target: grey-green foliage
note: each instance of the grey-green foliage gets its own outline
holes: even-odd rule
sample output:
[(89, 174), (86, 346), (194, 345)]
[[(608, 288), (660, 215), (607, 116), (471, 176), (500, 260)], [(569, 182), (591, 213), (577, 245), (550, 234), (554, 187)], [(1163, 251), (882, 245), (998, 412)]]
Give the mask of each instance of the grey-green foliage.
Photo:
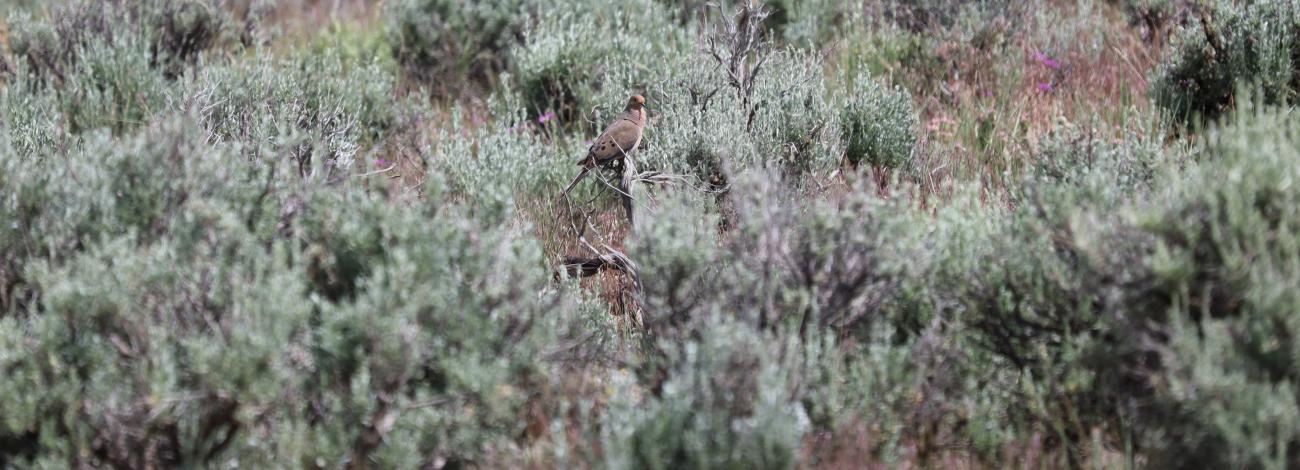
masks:
[(1012, 3), (1004, 0), (894, 0), (877, 5), (881, 17), (898, 26), (917, 32), (930, 32), (941, 31), (955, 27), (969, 27), (970, 25), (961, 23), (992, 18), (1008, 13), (1009, 7)]
[(762, 168), (779, 169), (793, 177), (811, 172), (827, 172), (837, 164), (841, 145), (833, 130), (838, 127), (838, 115), (830, 111), (837, 99), (821, 76), (822, 62), (813, 55), (797, 50), (772, 50), (756, 79), (750, 107), (745, 106), (742, 93), (729, 85), (726, 74), (709, 55), (700, 52), (669, 58), (674, 63), (649, 82), (648, 104), (660, 117), (646, 131), (647, 150), (638, 158), (653, 168), (692, 175), (707, 183), (725, 186), (728, 172)]
[[(888, 270), (874, 249), (884, 228), (862, 230), (851, 215), (860, 207), (839, 212), (824, 206), (806, 212), (799, 209), (770, 177), (747, 173), (740, 177), (736, 194), (747, 194), (738, 211), (738, 227), (731, 241), (716, 238), (716, 218), (702, 213), (705, 209), (686, 194), (675, 194), (640, 224), (630, 251), (639, 255), (648, 357), (642, 365), (640, 387), (655, 390), (655, 397), (636, 400), (636, 383), (624, 383), (603, 423), (602, 439), (607, 461), (611, 466), (660, 468), (705, 467), (789, 468), (795, 465), (801, 441), (812, 425), (806, 406), (825, 412), (820, 400), (805, 401), (805, 392), (821, 398), (840, 384), (815, 376), (826, 367), (841, 371), (844, 359), (821, 342), (848, 333), (869, 341), (867, 330), (879, 320), (871, 315), (873, 303), (888, 291)], [(814, 348), (827, 355), (822, 363), (805, 355), (804, 348)], [(860, 402), (834, 404), (837, 410), (859, 406)], [(816, 381), (810, 393), (797, 384)], [(835, 285), (818, 285), (817, 279), (828, 280)]]
[(773, 12), (769, 22), (787, 44), (817, 49), (821, 49), (834, 39), (846, 21), (858, 12), (853, 4), (829, 0), (776, 0), (767, 2)]
[(891, 89), (863, 73), (853, 79), (848, 98), (840, 117), (840, 135), (844, 142), (847, 161), (855, 165), (869, 165), (887, 168), (908, 169), (912, 164), (913, 149), (917, 140), (918, 117), (913, 109), (910, 95), (903, 88), (896, 87)]
[[(975, 242), (942, 242), (954, 250), (918, 267), (931, 272), (922, 286), (904, 282), (900, 307), (938, 314), (957, 311), (973, 335), (973, 344), (1036, 378), (1023, 400), (1007, 411), (1031, 422), (1039, 422), (1063, 441), (1083, 441), (1092, 426), (1113, 426), (1130, 436), (1143, 454), (1162, 467), (1198, 464), (1281, 468), (1295, 463), (1295, 372), (1284, 357), (1294, 357), (1292, 311), (1297, 299), (1292, 294), (1298, 250), (1294, 238), (1278, 234), (1294, 232), (1300, 203), (1294, 193), (1296, 128), (1286, 110), (1248, 108), (1233, 120), (1211, 130), (1195, 161), (1183, 161), (1184, 169), (1164, 163), (1151, 145), (1131, 137), (1125, 144), (1063, 144), (1074, 150), (1046, 152), (1041, 158), (1057, 160), (1029, 182), (1009, 217), (985, 220), (983, 230), (967, 230)], [(1269, 409), (1268, 419), (1243, 417), (1242, 412)], [(1152, 166), (1164, 166), (1166, 171), (1150, 172)]]
[[(795, 366), (782, 362), (780, 339), (724, 317), (713, 317), (704, 324), (709, 334), (674, 344), (673, 361), (659, 396), (640, 404), (626, 401), (628, 397), (616, 396), (620, 403), (606, 415), (606, 458), (611, 466), (621, 468), (742, 468), (781, 469), (794, 467), (802, 438), (809, 428), (803, 405), (793, 398)], [(785, 355), (787, 361), (797, 355)]]
[[(641, 160), (654, 168), (690, 173), (705, 180), (720, 176), (724, 160), (737, 168), (777, 166), (795, 173), (827, 169), (835, 164), (840, 143), (833, 137), (838, 115), (830, 111), (835, 99), (822, 76), (822, 61), (813, 54), (797, 49), (765, 49), (759, 53), (767, 56), (754, 82), (753, 95), (746, 100), (730, 83), (725, 71), (687, 34), (688, 30), (666, 18), (654, 14), (657, 4), (648, 0), (623, 4), (619, 7), (581, 3), (543, 15), (525, 43), (512, 53), (515, 66), (511, 90), (528, 113), (556, 112), (565, 126), (594, 133), (620, 112), (629, 94), (644, 93), (654, 123), (648, 127)], [(756, 63), (757, 55), (746, 59)]]
[(68, 129), (73, 133), (105, 127), (119, 133), (147, 123), (151, 115), (159, 111), (176, 91), (173, 81), (185, 72), (207, 50), (234, 42), (239, 36), (234, 19), (212, 3), (188, 0), (179, 2), (136, 1), (132, 2), (67, 2), (52, 10), (46, 19), (20, 15), (14, 23), (11, 44), (15, 56), (17, 79), (15, 84), (31, 90), (41, 90), (56, 96)]
[(815, 171), (823, 171), (835, 165), (842, 145), (834, 136), (839, 116), (831, 110), (836, 96), (830, 92), (822, 72), (823, 62), (816, 56), (797, 49), (777, 51), (768, 59), (770, 70), (760, 77), (751, 100), (756, 111), (754, 117), (745, 119), (751, 133), (757, 134), (764, 153), (776, 158), (775, 162), (792, 176)]
[(1262, 93), (1261, 98), (1270, 103), (1291, 102), (1300, 88), (1300, 64), (1294, 63), (1300, 54), (1300, 6), (1292, 0), (1270, 0), (1239, 5), (1225, 0), (1213, 3), (1203, 20), (1194, 23), (1183, 30), (1173, 51), (1156, 72), (1152, 82), (1152, 92), (1155, 102), (1178, 118), (1185, 121), (1201, 118), (1213, 120), (1228, 110), (1239, 87), (1258, 88)]
[(453, 0), (401, 0), (386, 5), (386, 14), (389, 39), (395, 57), (411, 77), (438, 90), (455, 89), (464, 86), (463, 78), (467, 76), (475, 80), (490, 81), (494, 73), (505, 68), (501, 54), (522, 38), (522, 34), (538, 5), (533, 0), (493, 0), (467, 3)]
[(530, 114), (538, 116), (551, 111), (564, 123), (572, 125), (579, 124), (581, 116), (592, 104), (596, 87), (604, 83), (603, 71), (609, 68), (608, 61), (619, 43), (619, 39), (609, 37), (622, 28), (602, 29), (591, 23), (591, 16), (575, 16), (552, 14), (543, 17), (535, 29), (529, 31), (527, 41), (511, 51), (519, 83), (517, 87)]
[(13, 308), (28, 300), (25, 293), (23, 267), (37, 259), (61, 260), (94, 243), (97, 237), (116, 237), (134, 233), (139, 239), (154, 240), (166, 233), (177, 206), (191, 189), (236, 194), (253, 189), (220, 181), (229, 172), (206, 158), (186, 158), (189, 152), (198, 152), (200, 141), (185, 140), (172, 134), (159, 134), (153, 144), (137, 140), (115, 146), (109, 136), (97, 131), (85, 143), (66, 149), (56, 165), (50, 157), (26, 159), (7, 146), (0, 177), (10, 194), (2, 208), (6, 220), (3, 250), (6, 263), (4, 280), (6, 307)]
[(247, 159), (235, 144), (208, 144), (193, 116), (173, 115), (173, 125), (150, 126), (123, 140), (99, 131), (54, 169), (29, 165), (5, 146), (0, 181), (14, 192), (4, 200), (4, 313), (0, 318), (0, 363), (9, 377), (0, 388), (0, 451), (7, 461), (48, 465), (114, 465), (132, 467), (166, 464), (342, 465), (355, 458), (393, 466), (419, 466), (434, 458), (467, 462), (515, 439), (523, 425), (517, 418), (534, 391), (550, 387), (551, 369), (589, 345), (560, 338), (572, 332), (587, 337), (605, 326), (585, 319), (571, 300), (552, 289), (538, 245), (519, 229), (475, 219), (459, 206), (432, 201), (411, 207), (390, 203), (384, 194), (351, 183), (334, 187), (295, 183), (290, 160)]
[(714, 314), (740, 318), (759, 328), (799, 330), (832, 329), (847, 336), (867, 337), (872, 324), (881, 319), (876, 311), (881, 301), (891, 293), (903, 264), (884, 250), (904, 219), (869, 201), (855, 200), (838, 207), (822, 204), (803, 207), (780, 179), (760, 172), (743, 172), (736, 181), (730, 237), (725, 242), (716, 240), (716, 218), (699, 213), (702, 203), (681, 201), (660, 213), (652, 212), (634, 239), (633, 250), (644, 255), (645, 324), (649, 335), (665, 338), (681, 338)]
[[(106, 16), (132, 28), (67, 30), (65, 24), (98, 24), (93, 16), (13, 20), (22, 54), (0, 91), (0, 435), (0, 461), (17, 466), (220, 466), (293, 467), (554, 466), (791, 468), (876, 458), (886, 466), (935, 465), (934, 449), (960, 447), (962, 458), (1007, 463), (1027, 443), (1042, 442), (1047, 466), (1077, 465), (1119, 446), (1151, 466), (1289, 467), (1300, 463), (1297, 357), (1300, 207), (1297, 120), (1285, 109), (1245, 107), (1215, 127), (1186, 155), (1151, 123), (1124, 122), (1124, 132), (1088, 124), (1059, 129), (1034, 145), (1032, 164), (999, 195), (959, 184), (937, 204), (902, 174), (885, 199), (866, 183), (810, 199), (809, 190), (846, 155), (855, 163), (907, 168), (917, 129), (909, 98), (865, 76), (837, 85), (817, 55), (801, 48), (771, 50), (747, 103), (690, 29), (648, 0), (614, 4), (573, 0), (535, 17), (524, 3), (412, 2), (392, 4), (393, 19), (419, 31), (406, 62), (512, 71), (487, 103), (492, 120), (454, 109), (439, 130), (419, 121), (422, 94), (404, 102), (383, 63), (321, 47), (234, 55), (183, 53), (170, 65), (155, 63), (159, 24)], [(650, 168), (697, 176), (729, 191), (703, 194), (691, 183), (651, 190), (622, 249), (638, 264), (637, 314), (617, 319), (558, 279), (537, 238), (555, 235), (528, 224), (573, 174), (583, 139), (620, 110), (629, 92), (645, 93), (654, 117), (637, 161)], [(378, 157), (408, 133), (427, 174), (415, 191), (345, 165), (362, 156)], [(781, 26), (789, 41), (816, 43), (826, 23), (796, 14)], [(974, 18), (981, 8), (921, 2), (938, 23)], [(549, 109), (574, 122), (539, 132), (535, 114)], [(178, 11), (181, 36), (204, 17)], [(1280, 81), (1281, 58), (1255, 68)], [(508, 50), (509, 67), (474, 54)]]
[(1300, 373), (1295, 369), (1297, 322), (1293, 311), (1300, 300), (1292, 287), (1300, 278), (1300, 245), (1292, 235), (1300, 218), (1300, 193), (1296, 189), (1299, 129), (1289, 111), (1261, 107), (1247, 100), (1232, 119), (1208, 133), (1203, 157), (1158, 197), (1136, 204), (1132, 224), (1155, 237), (1145, 265), (1141, 294), (1154, 303), (1144, 316), (1128, 319), (1130, 326), (1145, 319), (1166, 320), (1149, 336), (1133, 333), (1136, 342), (1152, 337), (1170, 337), (1168, 348), (1158, 349), (1165, 374), (1156, 377), (1155, 396), (1149, 397), (1156, 415), (1140, 423), (1156, 460), (1174, 465), (1196, 462), (1219, 465), (1281, 468), (1297, 464), (1297, 399), (1294, 388)]
[[(172, 86), (160, 70), (152, 69), (148, 39), (123, 21), (116, 21), (110, 16), (91, 19), (72, 20), (76, 25), (55, 27), (43, 22), (20, 21), (14, 41), (18, 78), (14, 84), (34, 94), (45, 93), (53, 96), (70, 132), (77, 133), (90, 129), (105, 127), (121, 132), (139, 126), (153, 112), (162, 106), (164, 95)], [(95, 36), (94, 28), (115, 31)], [(55, 30), (63, 30), (63, 36), (56, 36)], [(89, 18), (93, 13), (78, 13)]]
[[(212, 141), (230, 141), (243, 143), (247, 151), (256, 153), (287, 152), (312, 165), (337, 164), (346, 167), (361, 148), (379, 141), (397, 122), (405, 103), (393, 97), (393, 78), (375, 63), (351, 64), (331, 50), (318, 53), (307, 53), (284, 59), (259, 56), (249, 59), (247, 63), (214, 65), (203, 68), (185, 81), (181, 94), (184, 100), (177, 104), (198, 113)], [(313, 152), (323, 154), (315, 159), (310, 158)]]
[(164, 106), (165, 94), (173, 88), (160, 71), (151, 70), (146, 46), (139, 37), (126, 33), (110, 42), (92, 41), (78, 50), (78, 59), (65, 70), (63, 85), (58, 90), (60, 107), (71, 131), (75, 133), (90, 129), (109, 128), (120, 133), (146, 123), (152, 114)]
[(511, 128), (487, 128), (473, 129), (456, 126), (438, 131), (426, 157), (447, 185), (446, 196), (483, 211), (477, 215), (493, 221), (508, 216), (518, 200), (543, 200), (556, 196), (567, 179), (577, 172), (575, 162), (584, 149), (548, 143), (532, 131), (522, 113), (514, 113), (514, 118), (518, 124)]
[[(684, 28), (657, 14), (657, 4), (649, 0), (638, 0), (613, 5), (602, 2), (580, 1), (554, 7), (542, 13), (534, 26), (528, 29), (525, 42), (510, 50), (512, 66), (512, 89), (519, 94), (526, 112), (536, 116), (551, 110), (565, 127), (597, 133), (605, 124), (601, 119), (608, 119), (620, 112), (629, 95), (636, 92), (649, 95), (651, 110), (656, 107), (650, 86), (669, 72), (653, 65), (657, 61), (693, 53), (693, 45)], [(607, 111), (591, 116), (592, 109)]]
[[(921, 265), (960, 255), (973, 244), (986, 242), (990, 229), (979, 232), (979, 224), (995, 224), (989, 214), (952, 209), (935, 222), (900, 205), (858, 193), (839, 203), (802, 204), (780, 177), (752, 172), (738, 173), (730, 197), (735, 199), (730, 225), (722, 238), (708, 203), (688, 194), (674, 193), (644, 217), (627, 249), (638, 256), (647, 355), (640, 371), (641, 386), (656, 392), (653, 397), (617, 396), (602, 438), (613, 466), (750, 466), (785, 469), (791, 444), (803, 433), (868, 432), (872, 439), (860, 445), (887, 455), (882, 460), (893, 463), (901, 438), (930, 439), (930, 432), (967, 435), (984, 449), (996, 449), (1015, 435), (1004, 419), (1015, 397), (1011, 375), (993, 373), (995, 360), (975, 347), (977, 339), (942, 326), (957, 317), (941, 311), (921, 320), (901, 302), (912, 295), (932, 300), (944, 292), (914, 292), (936, 275)], [(750, 432), (753, 422), (773, 423), (767, 430)], [(754, 449), (738, 456), (736, 447)], [(963, 269), (979, 267), (972, 259)]]
[(246, 34), (252, 29), (252, 19), (240, 20), (221, 8), (220, 2), (205, 0), (137, 0), (117, 2), (97, 2), (78, 0), (54, 2), (46, 18), (36, 19), (29, 15), (19, 15), (14, 23), (11, 44), (16, 60), (27, 65), (29, 72), (58, 79), (63, 79), (67, 68), (79, 61), (84, 48), (98, 42), (116, 45), (119, 38), (128, 38), (138, 43), (136, 52), (147, 57), (149, 67), (158, 69), (171, 78), (183, 73), (186, 64), (194, 63), (200, 54), (209, 49), (238, 42), (247, 42)]

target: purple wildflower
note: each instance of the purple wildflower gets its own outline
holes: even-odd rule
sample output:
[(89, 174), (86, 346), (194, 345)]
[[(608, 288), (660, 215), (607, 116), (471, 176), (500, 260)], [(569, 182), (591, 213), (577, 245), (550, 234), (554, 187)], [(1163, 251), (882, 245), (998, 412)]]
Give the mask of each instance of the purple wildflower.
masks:
[(1037, 90), (1044, 92), (1050, 92), (1054, 89), (1050, 82), (1041, 82), (1037, 84)]
[(1054, 70), (1059, 69), (1060, 63), (1056, 60), (1040, 52), (1034, 52), (1034, 59), (1042, 65), (1046, 67)]
[(549, 110), (537, 118), (537, 123), (545, 123), (555, 118), (555, 113)]
[(388, 162), (383, 158), (378, 158), (374, 160), (374, 164), (378, 167), (384, 167), (388, 166)]

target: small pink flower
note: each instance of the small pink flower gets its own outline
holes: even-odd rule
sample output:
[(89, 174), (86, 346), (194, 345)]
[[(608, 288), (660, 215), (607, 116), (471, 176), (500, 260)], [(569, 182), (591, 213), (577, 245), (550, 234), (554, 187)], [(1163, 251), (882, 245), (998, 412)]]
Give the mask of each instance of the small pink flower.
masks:
[(1037, 84), (1037, 90), (1044, 92), (1050, 92), (1054, 89), (1050, 82), (1041, 82)]
[(378, 158), (374, 160), (374, 164), (378, 167), (384, 167), (388, 166), (388, 162), (383, 158)]
[(1044, 66), (1050, 69), (1056, 70), (1060, 68), (1060, 63), (1056, 60), (1040, 52), (1034, 52), (1034, 59)]
[(545, 123), (555, 118), (555, 113), (549, 110), (537, 118), (537, 123)]

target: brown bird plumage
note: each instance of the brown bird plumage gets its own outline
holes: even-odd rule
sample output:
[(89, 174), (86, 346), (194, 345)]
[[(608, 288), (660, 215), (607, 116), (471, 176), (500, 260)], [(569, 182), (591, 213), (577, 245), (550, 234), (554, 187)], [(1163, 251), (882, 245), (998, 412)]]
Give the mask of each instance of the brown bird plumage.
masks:
[[(629, 99), (623, 112), (594, 140), (587, 153), (578, 163), (582, 168), (580, 172), (562, 192), (567, 197), (568, 192), (593, 169), (628, 156), (638, 147), (643, 135), (643, 129), (646, 122), (645, 99), (642, 95), (633, 95)], [(631, 158), (625, 158), (622, 177), (618, 189), (628, 217), (629, 225), (633, 220), (632, 184), (635, 172), (635, 166)]]
[(640, 143), (646, 119), (644, 96), (634, 95), (629, 98), (624, 110), (589, 147), (587, 155), (578, 161), (579, 165), (590, 167), (598, 166), (632, 152)]

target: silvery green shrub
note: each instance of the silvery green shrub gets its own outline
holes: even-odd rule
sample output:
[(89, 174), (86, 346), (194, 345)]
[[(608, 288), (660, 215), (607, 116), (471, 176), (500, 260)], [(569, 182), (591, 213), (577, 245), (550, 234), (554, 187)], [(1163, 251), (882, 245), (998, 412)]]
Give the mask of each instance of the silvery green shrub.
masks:
[(206, 50), (247, 41), (246, 35), (253, 27), (252, 19), (237, 19), (217, 2), (209, 0), (137, 0), (118, 2), (96, 2), (80, 0), (53, 1), (48, 17), (39, 19), (26, 15), (16, 16), (11, 46), (18, 61), (26, 63), (30, 73), (63, 79), (68, 67), (79, 61), (83, 48), (97, 41), (115, 45), (118, 39), (134, 37), (141, 49), (135, 52), (148, 57), (148, 67), (161, 70), (169, 79), (178, 76)]
[[(617, 44), (622, 38), (619, 34), (622, 28), (615, 26), (602, 29), (590, 16), (564, 15), (544, 15), (535, 28), (530, 30), (524, 43), (511, 51), (515, 68), (514, 76), (518, 81), (517, 89), (524, 101), (529, 115), (537, 116), (551, 112), (562, 122), (570, 125), (579, 124), (586, 110), (593, 105), (595, 89), (605, 82), (604, 71), (627, 57), (618, 53)], [(595, 124), (578, 128), (593, 128), (604, 124)]]
[(174, 114), (128, 138), (96, 130), (53, 171), (28, 165), (5, 145), (0, 181), (14, 192), (0, 207), (7, 220), (3, 240), (4, 313), (0, 315), (0, 361), (10, 377), (0, 388), (0, 450), (6, 461), (36, 465), (343, 465), (359, 461), (398, 466), (427, 464), (430, 460), (474, 462), (495, 447), (509, 445), (524, 425), (517, 419), (535, 391), (551, 386), (552, 372), (590, 348), (593, 342), (562, 340), (560, 335), (590, 338), (604, 326), (599, 315), (582, 314), (572, 298), (553, 286), (540, 249), (523, 228), (470, 217), (465, 206), (447, 204), (437, 186), (428, 188), (430, 200), (409, 207), (389, 201), (386, 192), (344, 182), (329, 184), (295, 179), (291, 160), (247, 157), (237, 143), (209, 143), (197, 115)]
[(496, 0), (467, 3), (448, 0), (401, 0), (386, 5), (385, 13), (393, 55), (403, 67), (407, 74), (422, 84), (430, 85), (437, 91), (466, 86), (457, 77), (468, 77), (485, 82), (491, 80), (496, 72), (504, 69), (507, 64), (502, 61), (500, 54), (522, 39), (522, 34), (538, 5), (533, 0)]
[(1152, 95), (1156, 103), (1175, 117), (1186, 122), (1196, 119), (1213, 120), (1230, 109), (1237, 89), (1243, 87), (1260, 90), (1258, 98), (1270, 103), (1291, 102), (1295, 98), (1300, 75), (1300, 66), (1294, 62), (1300, 51), (1300, 8), (1292, 0), (1253, 2), (1242, 5), (1226, 2), (1216, 2), (1207, 7), (1204, 20), (1194, 22), (1183, 29), (1176, 46), (1152, 78)]
[(536, 117), (552, 111), (564, 127), (598, 133), (608, 120), (620, 113), (630, 93), (642, 93), (650, 99), (647, 106), (654, 110), (658, 105), (653, 84), (672, 74), (671, 67), (653, 67), (648, 64), (667, 58), (673, 60), (685, 54), (694, 54), (693, 45), (685, 29), (659, 14), (657, 4), (650, 0), (630, 1), (614, 6), (601, 2), (589, 2), (584, 0), (557, 5), (541, 13), (534, 25), (526, 30), (524, 42), (509, 51), (511, 63), (511, 91), (518, 94), (523, 101), (524, 111)]
[[(393, 77), (375, 63), (350, 63), (333, 50), (317, 53), (303, 53), (287, 58), (257, 56), (238, 66), (227, 64), (206, 66), (184, 82), (181, 106), (196, 111), (213, 142), (241, 142), (250, 153), (290, 153), (305, 166), (298, 171), (306, 174), (311, 166), (337, 165), (345, 167), (351, 164), (362, 146), (372, 145), (394, 127), (406, 103), (393, 97)], [(312, 153), (322, 154), (312, 159)]]
[(918, 117), (912, 107), (910, 95), (904, 89), (896, 87), (892, 89), (864, 74), (860, 74), (853, 79), (846, 102), (841, 112), (839, 133), (844, 142), (847, 161), (854, 165), (867, 165), (895, 169), (908, 169), (912, 164), (912, 153), (917, 140)]
[(711, 333), (677, 343), (678, 349), (671, 352), (674, 357), (659, 395), (640, 404), (624, 402), (608, 412), (604, 442), (607, 463), (612, 467), (665, 469), (687, 467), (702, 468), (733, 467), (778, 469), (794, 467), (802, 437), (808, 430), (807, 416), (800, 402), (793, 399), (792, 367), (783, 363), (775, 340), (748, 326), (714, 317), (705, 324)]
[[(1155, 461), (1176, 465), (1197, 462), (1242, 466), (1283, 467), (1295, 464), (1297, 409), (1294, 362), (1283, 358), (1296, 356), (1295, 342), (1288, 340), (1297, 331), (1293, 313), (1297, 298), (1290, 287), (1300, 274), (1295, 268), (1300, 252), (1294, 238), (1280, 235), (1295, 232), (1300, 208), (1300, 194), (1295, 189), (1298, 129), (1288, 110), (1258, 105), (1264, 98), (1247, 98), (1232, 117), (1206, 133), (1204, 155), (1165, 191), (1150, 200), (1136, 202), (1131, 224), (1151, 237), (1144, 273), (1134, 279), (1134, 298), (1146, 299), (1146, 316), (1124, 318), (1130, 348), (1137, 349), (1152, 338), (1168, 338), (1167, 348), (1157, 350), (1162, 373), (1152, 377), (1154, 395), (1138, 395), (1151, 413), (1137, 423)], [(1266, 414), (1246, 419), (1247, 410), (1269, 410)], [(1153, 327), (1134, 328), (1144, 319)]]

